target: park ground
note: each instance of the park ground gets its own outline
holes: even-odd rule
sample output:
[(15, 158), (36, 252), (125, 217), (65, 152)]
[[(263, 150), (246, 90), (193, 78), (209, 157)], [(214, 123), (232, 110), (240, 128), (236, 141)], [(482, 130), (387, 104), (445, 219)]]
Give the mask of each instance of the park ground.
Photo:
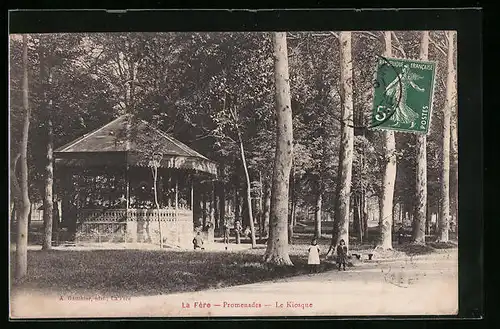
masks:
[[(323, 256), (319, 273), (309, 274), (307, 263), (308, 234), (298, 234), (290, 248), (290, 256), (295, 267), (277, 268), (261, 263), (265, 245), (250, 249), (248, 244), (231, 244), (226, 251), (222, 243), (217, 243), (203, 251), (159, 250), (155, 248), (118, 248), (112, 245), (77, 247), (58, 247), (50, 251), (41, 251), (38, 246), (31, 246), (28, 256), (28, 277), (22, 282), (11, 282), (11, 317), (38, 317), (47, 318), (96, 317), (247, 316), (372, 315), (413, 315), (456, 314), (458, 307), (458, 255), (456, 245), (430, 244), (426, 246), (398, 245), (391, 251), (374, 250), (369, 246), (352, 246), (352, 253), (361, 253), (361, 259), (351, 258), (347, 271), (338, 271), (335, 262), (324, 257), (329, 245), (328, 236), (323, 237), (319, 243)], [(373, 260), (368, 259), (368, 253), (374, 253)]]

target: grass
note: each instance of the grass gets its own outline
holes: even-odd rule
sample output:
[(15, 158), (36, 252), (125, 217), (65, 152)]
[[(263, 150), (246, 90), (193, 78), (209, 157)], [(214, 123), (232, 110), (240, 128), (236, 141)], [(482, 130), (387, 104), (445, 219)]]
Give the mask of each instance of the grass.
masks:
[(394, 251), (396, 252), (403, 253), (409, 256), (412, 256), (429, 254), (435, 251), (435, 249), (429, 245), (411, 244), (402, 244), (404, 245), (399, 245), (395, 246)]
[[(15, 288), (40, 289), (64, 293), (97, 294), (113, 294), (123, 296), (153, 295), (202, 290), (266, 281), (308, 273), (307, 253), (312, 237), (311, 232), (295, 232), (292, 243), (289, 247), (290, 257), (295, 266), (291, 267), (275, 267), (262, 263), (265, 245), (261, 244), (255, 249), (227, 252), (210, 252), (143, 250), (77, 250), (28, 251), (28, 276), (22, 283), (15, 283)], [(425, 245), (415, 245), (406, 243), (399, 245), (395, 242), (393, 250), (382, 251), (377, 250), (373, 259), (395, 258), (433, 253), (441, 249), (456, 248), (456, 243), (441, 243), (430, 241)], [(350, 252), (358, 251), (364, 254), (373, 249), (377, 236), (376, 228), (370, 228), (367, 240), (362, 245), (358, 244), (355, 238), (350, 241)], [(317, 240), (322, 260), (330, 247), (331, 237), (327, 232)], [(319, 271), (326, 271), (336, 268), (334, 261), (322, 261)], [(242, 238), (242, 243), (249, 244), (249, 239)]]
[[(22, 283), (17, 283), (14, 288), (38, 289), (66, 293), (94, 294), (99, 293), (126, 296), (169, 294), (179, 292), (204, 290), (271, 280), (308, 273), (307, 256), (292, 255), (291, 259), (295, 266), (279, 268), (261, 263), (263, 249), (236, 253), (212, 252), (129, 250), (59, 251), (28, 251), (28, 276)], [(328, 262), (322, 262), (320, 272), (335, 268), (335, 264)]]
[[(385, 250), (375, 249), (379, 235), (376, 228), (370, 228), (368, 238), (360, 245), (356, 237), (350, 237), (350, 252), (362, 253), (366, 257), (367, 253), (375, 253), (374, 259), (399, 258), (408, 256), (412, 256), (430, 254), (442, 249), (446, 249), (457, 248), (457, 243), (452, 240), (449, 242), (434, 242), (435, 238), (431, 237), (426, 241), (426, 245), (412, 244), (410, 239), (405, 239), (402, 244), (398, 244), (397, 238), (393, 238), (393, 250)], [(306, 233), (298, 233), (294, 232), (292, 243), (289, 247), (289, 254), (298, 256), (306, 254), (312, 238), (312, 234)], [(317, 241), (322, 254), (326, 253), (329, 249), (331, 241), (331, 236), (327, 234), (323, 234)], [(242, 238), (242, 243), (250, 244), (249, 238)], [(259, 249), (247, 251), (251, 253), (263, 253)]]
[(387, 252), (387, 257), (397, 257), (402, 255), (411, 256), (421, 255), (425, 255), (437, 252), (443, 249), (448, 249), (457, 248), (457, 243), (452, 241), (448, 242), (427, 242), (425, 245), (421, 244), (417, 244), (407, 243), (400, 245), (395, 245), (391, 255), (389, 255), (391, 251)]
[(435, 249), (448, 249), (455, 248), (458, 246), (456, 242), (452, 241), (447, 241), (449, 242), (432, 242), (428, 243), (428, 245)]

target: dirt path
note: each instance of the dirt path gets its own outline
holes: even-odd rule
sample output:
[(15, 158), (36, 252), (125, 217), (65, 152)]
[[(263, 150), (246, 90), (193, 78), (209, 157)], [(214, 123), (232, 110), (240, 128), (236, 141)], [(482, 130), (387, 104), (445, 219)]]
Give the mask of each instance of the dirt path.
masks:
[(12, 297), (11, 310), (12, 317), (35, 317), (54, 318), (77, 317), (121, 317), (230, 316), (303, 316), (322, 315), (326, 316), (343, 315), (434, 315), (455, 314), (458, 309), (458, 257), (456, 249), (448, 252), (399, 260), (362, 263), (346, 271), (334, 271), (273, 281), (205, 291), (158, 296), (134, 297), (121, 300), (113, 296), (97, 296), (91, 300), (78, 300), (79, 296), (63, 296), (30, 292), (19, 293)]

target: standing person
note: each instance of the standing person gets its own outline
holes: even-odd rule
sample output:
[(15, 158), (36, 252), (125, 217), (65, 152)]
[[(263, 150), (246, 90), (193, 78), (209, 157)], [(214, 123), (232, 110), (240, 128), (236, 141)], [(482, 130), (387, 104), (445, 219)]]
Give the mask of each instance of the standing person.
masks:
[(345, 246), (345, 241), (342, 239), (341, 239), (337, 248), (338, 268), (340, 272), (342, 266), (344, 271), (346, 270), (347, 251), (348, 252), (346, 244)]
[(230, 228), (227, 222), (224, 225), (224, 244), (229, 244)]
[(402, 245), (401, 244), (403, 243), (404, 235), (404, 231), (403, 226), (401, 226), (398, 231), (398, 244)]
[(242, 229), (241, 222), (238, 220), (236, 220), (235, 223), (236, 242), (236, 244), (240, 244), (241, 240), (241, 233)]
[(317, 245), (317, 240), (314, 238), (311, 242), (311, 244), (308, 250), (308, 264), (310, 268), (310, 273), (314, 272), (318, 272), (319, 264), (320, 264), (319, 251), (320, 251), (318, 246)]

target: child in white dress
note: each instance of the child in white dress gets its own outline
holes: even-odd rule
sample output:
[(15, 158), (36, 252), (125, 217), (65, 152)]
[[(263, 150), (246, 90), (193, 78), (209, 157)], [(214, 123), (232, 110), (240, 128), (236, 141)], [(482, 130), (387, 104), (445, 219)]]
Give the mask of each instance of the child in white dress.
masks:
[(310, 273), (314, 272), (318, 272), (319, 264), (320, 264), (319, 251), (320, 251), (318, 246), (317, 245), (317, 240), (313, 239), (309, 248), (308, 253), (308, 264), (310, 269)]

